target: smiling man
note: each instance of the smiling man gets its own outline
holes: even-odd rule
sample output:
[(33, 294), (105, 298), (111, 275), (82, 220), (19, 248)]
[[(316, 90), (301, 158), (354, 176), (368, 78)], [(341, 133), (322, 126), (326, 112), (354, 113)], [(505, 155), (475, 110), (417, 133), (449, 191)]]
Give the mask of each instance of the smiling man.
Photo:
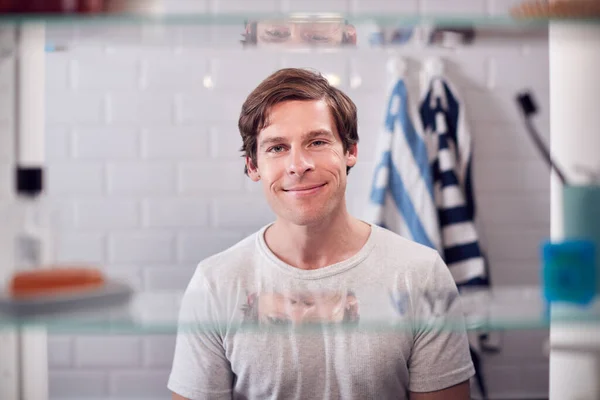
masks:
[(449, 270), (436, 251), (349, 215), (346, 205), (346, 185), (351, 168), (356, 164), (358, 151), (357, 112), (352, 100), (317, 73), (302, 69), (281, 69), (264, 80), (248, 97), (242, 107), (239, 123), (245, 157), (245, 171), (252, 181), (261, 182), (267, 200), (277, 219), (233, 246), (200, 262), (183, 298), (173, 365), (168, 384), (174, 399), (362, 399), (469, 400), (469, 380), (474, 374), (457, 290)]

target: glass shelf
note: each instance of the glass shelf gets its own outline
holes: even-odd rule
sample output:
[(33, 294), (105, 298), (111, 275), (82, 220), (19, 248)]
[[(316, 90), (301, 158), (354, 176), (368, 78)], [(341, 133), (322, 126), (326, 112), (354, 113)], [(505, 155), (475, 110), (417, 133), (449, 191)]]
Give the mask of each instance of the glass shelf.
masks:
[[(80, 45), (109, 47), (130, 46), (166, 46), (174, 48), (229, 48), (306, 49), (355, 49), (416, 46), (420, 47), (437, 45), (448, 47), (448, 42), (453, 42), (451, 46), (467, 45), (480, 40), (521, 41), (525, 38), (547, 37), (548, 25), (553, 20), (544, 18), (524, 19), (503, 15), (458, 14), (454, 15), (434, 14), (353, 14), (320, 12), (322, 13), (286, 13), (232, 14), (198, 13), (176, 14), (172, 13), (154, 14), (0, 14), (0, 27), (15, 27), (25, 23), (31, 24), (44, 23), (46, 27), (46, 39), (48, 51), (60, 51)], [(563, 22), (597, 23), (600, 19), (567, 19), (559, 20)]]
[[(71, 334), (81, 333), (146, 334), (174, 334), (179, 330), (196, 332), (216, 327), (194, 323), (184, 319), (178, 324), (179, 307), (183, 291), (165, 291), (148, 293), (142, 292), (136, 293), (126, 302), (109, 306), (50, 314), (42, 314), (25, 317), (18, 317), (7, 314), (0, 314), (0, 331), (20, 327), (45, 327), (49, 332)], [(482, 289), (466, 291), (461, 294), (461, 300), (465, 311), (468, 330), (485, 332), (509, 330), (527, 330), (546, 329), (551, 325), (596, 324), (600, 323), (600, 299), (586, 307), (564, 304), (553, 305), (551, 315), (547, 312), (539, 286), (523, 286), (521, 287), (500, 287), (489, 290)], [(417, 328), (428, 329), (454, 330), (457, 326), (454, 321), (436, 322), (436, 318), (420, 321), (407, 322), (403, 321), (375, 320), (363, 319), (357, 322), (326, 325), (312, 324), (298, 325), (293, 328), (286, 326), (273, 326), (267, 327), (254, 324), (243, 324), (236, 327), (229, 326), (229, 330), (250, 331), (273, 331), (293, 329), (299, 332), (309, 332), (326, 327), (338, 329), (377, 333), (403, 332)]]
[(260, 13), (189, 13), (96, 13), (92, 14), (76, 13), (20, 14), (0, 13), (0, 23), (7, 24), (12, 23), (43, 22), (49, 24), (67, 24), (71, 23), (96, 24), (151, 24), (174, 25), (243, 25), (248, 21), (279, 20), (297, 20), (306, 21), (307, 19), (334, 20), (342, 19), (351, 24), (360, 25), (366, 23), (374, 23), (382, 26), (417, 25), (453, 26), (457, 27), (474, 26), (495, 26), (514, 27), (546, 25), (553, 22), (600, 23), (600, 17), (541, 17), (529, 18), (514, 17), (508, 14), (487, 15), (483, 14), (434, 14), (354, 13), (320, 12)]

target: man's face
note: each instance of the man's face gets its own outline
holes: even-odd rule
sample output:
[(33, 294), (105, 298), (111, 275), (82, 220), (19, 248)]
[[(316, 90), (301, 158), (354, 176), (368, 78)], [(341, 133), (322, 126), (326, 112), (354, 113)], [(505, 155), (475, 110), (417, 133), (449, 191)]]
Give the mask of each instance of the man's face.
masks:
[(352, 295), (340, 292), (325, 292), (321, 293), (299, 292), (294, 293), (266, 293), (260, 294), (257, 300), (258, 304), (257, 317), (259, 322), (265, 324), (286, 324), (290, 323), (295, 324), (328, 322), (335, 323), (343, 322), (346, 314), (351, 314), (353, 319), (358, 317), (358, 307), (356, 298)]
[(256, 41), (258, 46), (283, 46), (287, 47), (304, 46), (338, 46), (345, 43), (350, 44), (356, 44), (356, 33), (354, 27), (346, 24), (343, 20), (329, 20), (319, 21), (318, 19), (313, 21), (309, 20), (305, 21), (273, 20), (259, 21), (256, 25)]
[(331, 112), (325, 101), (318, 101), (288, 101), (277, 104), (273, 107), (269, 116), (270, 125), (260, 132), (257, 139), (257, 167), (253, 166), (250, 159), (246, 159), (250, 178), (255, 181), (261, 180), (267, 200), (278, 217), (297, 225), (309, 225), (322, 221), (338, 209), (344, 203), (347, 178), (346, 168), (356, 165), (357, 146), (355, 145), (345, 152)]

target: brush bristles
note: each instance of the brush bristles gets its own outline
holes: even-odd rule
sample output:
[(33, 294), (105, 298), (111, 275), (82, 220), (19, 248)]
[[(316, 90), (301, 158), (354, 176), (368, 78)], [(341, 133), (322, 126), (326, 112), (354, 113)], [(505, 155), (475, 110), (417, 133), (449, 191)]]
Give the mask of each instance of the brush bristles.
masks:
[(542, 0), (530, 0), (522, 3), (512, 8), (510, 13), (513, 17), (520, 18), (542, 18), (546, 17), (553, 18), (581, 18), (600, 17), (600, 2), (593, 0), (559, 0), (550, 2)]

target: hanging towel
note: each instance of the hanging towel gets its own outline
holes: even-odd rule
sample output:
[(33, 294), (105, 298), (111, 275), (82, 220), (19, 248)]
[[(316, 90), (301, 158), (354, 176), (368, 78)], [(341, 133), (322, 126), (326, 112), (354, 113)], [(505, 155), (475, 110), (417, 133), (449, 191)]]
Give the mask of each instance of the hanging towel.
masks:
[(365, 219), (424, 245), (434, 248), (441, 253), (442, 247), (436, 207), (434, 200), (433, 178), (430, 167), (428, 153), (416, 106), (411, 106), (409, 94), (404, 78), (405, 65), (402, 60), (391, 60), (388, 67), (394, 78), (391, 85), (385, 116), (385, 124), (378, 137), (377, 158)]
[(475, 206), (470, 175), (471, 165), (471, 139), (467, 127), (464, 108), (453, 85), (444, 75), (440, 66), (430, 66), (428, 70), (427, 85), (419, 109), (429, 154), (432, 158), (431, 162), (434, 190), (434, 200), (437, 208), (442, 247), (442, 255), (458, 286), (469, 284), (487, 284), (485, 261), (480, 248), (478, 235), (475, 225)]

